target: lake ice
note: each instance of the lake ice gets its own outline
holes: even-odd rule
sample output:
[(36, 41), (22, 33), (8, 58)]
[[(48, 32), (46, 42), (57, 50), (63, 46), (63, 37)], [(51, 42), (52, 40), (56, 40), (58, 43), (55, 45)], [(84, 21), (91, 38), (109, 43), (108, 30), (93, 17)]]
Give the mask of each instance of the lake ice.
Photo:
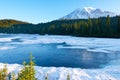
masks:
[[(84, 54), (80, 52), (82, 51), (86, 52), (87, 55), (83, 55), (82, 56), (82, 60), (82, 61), (86, 61), (87, 64), (87, 61), (93, 61), (91, 57), (95, 58), (94, 54), (99, 54), (99, 55), (95, 57), (100, 57), (100, 59), (106, 58), (106, 62), (105, 64), (101, 62), (100, 62), (102, 67), (100, 68), (96, 68), (92, 67), (92, 69), (88, 67), (85, 70), (86, 66), (85, 68), (75, 64), (77, 67), (76, 69), (75, 66), (71, 66), (74, 64), (69, 64), (70, 66), (67, 65), (68, 68), (65, 67), (59, 64), (62, 64), (60, 63), (62, 60), (58, 61), (59, 65), (56, 67), (53, 66), (55, 65), (50, 66), (51, 64), (45, 66), (45, 64), (41, 64), (39, 65), (43, 65), (46, 67), (42, 67), (38, 66), (34, 68), (37, 69), (37, 73), (36, 75), (37, 77), (39, 73), (42, 75), (37, 78), (39, 79), (43, 79), (46, 73), (47, 73), (51, 74), (49, 76), (50, 80), (64, 80), (66, 79), (66, 75), (69, 71), (72, 80), (109, 80), (107, 79), (115, 80), (119, 80), (120, 78), (120, 52), (120, 39), (99, 38), (86, 38), (80, 37), (66, 36), (48, 35), (40, 35), (34, 34), (36, 35), (22, 34), (0, 34), (0, 62), (0, 68), (4, 67), (3, 66), (3, 62), (6, 60), (7, 63), (8, 61), (8, 65), (9, 71), (13, 71), (17, 73), (22, 66), (21, 65), (17, 65), (22, 61), (18, 59), (18, 63), (17, 64), (13, 63), (12, 64), (12, 60), (14, 62), (12, 59), (12, 55), (16, 55), (20, 57), (22, 52), (26, 55), (24, 56), (27, 57), (29, 56), (29, 52), (32, 50), (35, 50), (31, 53), (35, 54), (34, 53), (42, 52), (44, 53), (46, 46), (49, 47), (47, 50), (51, 50), (51, 49), (55, 48), (56, 52), (61, 50), (61, 53), (64, 51), (64, 54), (57, 54), (55, 55), (59, 55), (61, 59), (63, 57), (61, 56), (65, 54), (65, 50), (67, 53), (68, 51), (71, 52), (70, 55), (74, 54), (73, 56), (73, 57), (81, 56), (80, 54)], [(52, 56), (52, 58), (55, 53), (53, 54), (39, 54), (42, 55), (47, 56)], [(47, 61), (42, 58), (41, 58), (41, 55), (40, 58), (39, 60)], [(41, 50), (37, 50), (39, 49), (35, 47), (42, 47)], [(75, 59), (77, 63), (77, 60), (81, 60), (79, 57), (77, 58), (79, 59)], [(23, 60), (28, 60), (28, 58), (27, 59), (23, 57)], [(17, 59), (19, 57), (14, 57), (13, 59)], [(9, 58), (11, 61), (5, 59), (5, 58)], [(53, 62), (51, 61), (54, 65), (54, 63), (56, 64), (58, 62)], [(9, 52), (9, 56), (10, 57), (6, 56)], [(17, 52), (17, 50), (23, 50), (23, 51), (19, 51)], [(13, 51), (17, 53), (15, 53), (11, 54)], [(72, 50), (74, 52), (72, 52), (68, 50)], [(50, 60), (50, 58), (48, 57), (46, 58)], [(38, 54), (34, 57), (36, 58)], [(1, 59), (2, 57), (3, 59), (2, 61)], [(75, 67), (73, 68), (69, 68), (71, 67)], [(32, 47), (33, 49), (29, 48)], [(24, 48), (25, 48), (24, 51), (23, 49)], [(28, 50), (25, 50), (26, 48)], [(76, 54), (77, 52), (77, 55), (74, 55)], [(100, 54), (101, 52), (102, 54), (102, 55)], [(88, 55), (89, 53), (91, 55)], [(93, 53), (94, 55), (91, 54)], [(64, 63), (65, 64), (68, 62)], [(52, 43), (52, 47), (51, 45)], [(28, 51), (29, 49), (30, 51)], [(67, 55), (69, 55), (68, 53)], [(64, 60), (66, 60), (65, 58)], [(73, 63), (75, 63), (74, 61)], [(60, 65), (60, 67), (58, 66)], [(104, 57), (103, 56), (104, 54)], [(84, 59), (83, 57), (84, 56)], [(85, 69), (82, 69), (83, 68)]]

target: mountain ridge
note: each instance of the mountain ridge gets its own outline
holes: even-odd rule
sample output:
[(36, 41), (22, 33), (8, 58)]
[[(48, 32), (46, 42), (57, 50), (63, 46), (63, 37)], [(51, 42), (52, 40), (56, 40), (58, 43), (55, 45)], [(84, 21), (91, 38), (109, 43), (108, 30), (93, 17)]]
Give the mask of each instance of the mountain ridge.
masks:
[(90, 18), (88, 17), (93, 18), (106, 17), (108, 14), (111, 18), (112, 17), (119, 15), (120, 15), (119, 13), (117, 13), (109, 11), (104, 11), (98, 8), (89, 7), (85, 7), (83, 8), (79, 8), (75, 10), (69, 14), (60, 18), (61, 19), (86, 19)]

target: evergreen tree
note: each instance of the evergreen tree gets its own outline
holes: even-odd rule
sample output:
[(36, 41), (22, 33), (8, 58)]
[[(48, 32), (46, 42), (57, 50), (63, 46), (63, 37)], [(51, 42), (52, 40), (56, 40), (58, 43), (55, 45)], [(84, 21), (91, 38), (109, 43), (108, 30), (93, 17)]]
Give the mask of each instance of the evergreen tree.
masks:
[(110, 27), (110, 17), (111, 16), (107, 15), (106, 22), (107, 27)]
[(0, 70), (0, 80), (6, 80), (7, 78), (7, 74), (8, 70), (6, 64), (3, 69)]
[(108, 37), (112, 35), (112, 31), (110, 25), (110, 20), (111, 22), (110, 17), (109, 14), (106, 19), (106, 30), (105, 28), (106, 32), (105, 32)]
[(3, 80), (6, 80), (7, 78), (7, 74), (8, 70), (6, 64), (5, 67), (3, 69), (3, 73), (2, 77), (3, 75)]
[(67, 80), (70, 80), (70, 75), (68, 73), (67, 78)]
[(78, 34), (78, 29), (79, 27), (77, 22), (76, 22), (73, 24), (74, 28), (73, 34), (76, 35), (74, 34)]
[(35, 75), (35, 71), (34, 67), (35, 63), (33, 62), (34, 56), (33, 58), (32, 54), (30, 54), (30, 61), (29, 66), (30, 72), (29, 70), (30, 73), (29, 78), (30, 76), (29, 80), (36, 80)]
[(120, 16), (117, 16), (118, 19), (117, 24), (117, 31), (120, 36)]
[(100, 20), (96, 19), (95, 24), (95, 34), (100, 34), (100, 30), (101, 32), (100, 28), (99, 21)]
[(35, 65), (33, 61), (33, 57), (31, 53), (30, 56), (30, 60), (29, 64), (26, 64), (26, 62), (23, 63), (24, 65), (23, 69), (22, 69), (18, 75), (18, 80), (36, 80), (35, 76), (35, 72), (34, 65)]
[(45, 80), (48, 80), (48, 74), (46, 74)]
[(16, 80), (15, 75), (16, 74), (12, 73), (12, 80)]
[(28, 76), (28, 72), (27, 74), (28, 65), (27, 67), (26, 62), (23, 62), (24, 67), (23, 68), (18, 74), (18, 80), (28, 80), (28, 77), (27, 79)]
[(88, 21), (88, 25), (89, 35), (93, 34), (92, 33), (92, 27), (93, 29), (92, 25), (92, 21), (90, 17), (89, 17)]
[(2, 73), (3, 73), (1, 69), (0, 71), (0, 80), (2, 80)]

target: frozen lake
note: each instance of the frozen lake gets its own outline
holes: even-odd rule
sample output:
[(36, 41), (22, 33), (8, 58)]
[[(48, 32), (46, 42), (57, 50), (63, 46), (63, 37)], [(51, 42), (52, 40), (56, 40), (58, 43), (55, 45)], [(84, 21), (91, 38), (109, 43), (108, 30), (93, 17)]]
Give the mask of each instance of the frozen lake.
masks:
[(77, 37), (67, 36), (43, 35), (45, 36), (39, 35), (17, 34), (0, 34), (0, 63), (8, 63), (12, 64), (16, 63), (20, 64), (24, 61), (28, 61), (29, 59), (29, 53), (32, 52), (32, 53), (35, 58), (35, 62), (37, 66), (50, 67), (63, 67), (82, 68), (101, 68), (106, 66), (107, 65), (113, 65), (115, 64), (110, 64), (110, 62), (114, 61), (114, 62), (120, 59), (120, 39), (116, 39), (94, 38), (87, 38)]

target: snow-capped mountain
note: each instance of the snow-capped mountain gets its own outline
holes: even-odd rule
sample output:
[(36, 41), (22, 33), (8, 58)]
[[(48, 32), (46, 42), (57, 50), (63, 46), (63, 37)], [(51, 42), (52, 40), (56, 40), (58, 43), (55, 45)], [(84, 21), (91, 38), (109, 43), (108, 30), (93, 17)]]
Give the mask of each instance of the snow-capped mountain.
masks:
[(86, 19), (90, 17), (91, 18), (105, 17), (108, 15), (111, 17), (118, 15), (120, 14), (108, 11), (104, 11), (100, 9), (98, 9), (91, 7), (85, 7), (81, 9), (79, 8), (67, 15), (59, 19)]

